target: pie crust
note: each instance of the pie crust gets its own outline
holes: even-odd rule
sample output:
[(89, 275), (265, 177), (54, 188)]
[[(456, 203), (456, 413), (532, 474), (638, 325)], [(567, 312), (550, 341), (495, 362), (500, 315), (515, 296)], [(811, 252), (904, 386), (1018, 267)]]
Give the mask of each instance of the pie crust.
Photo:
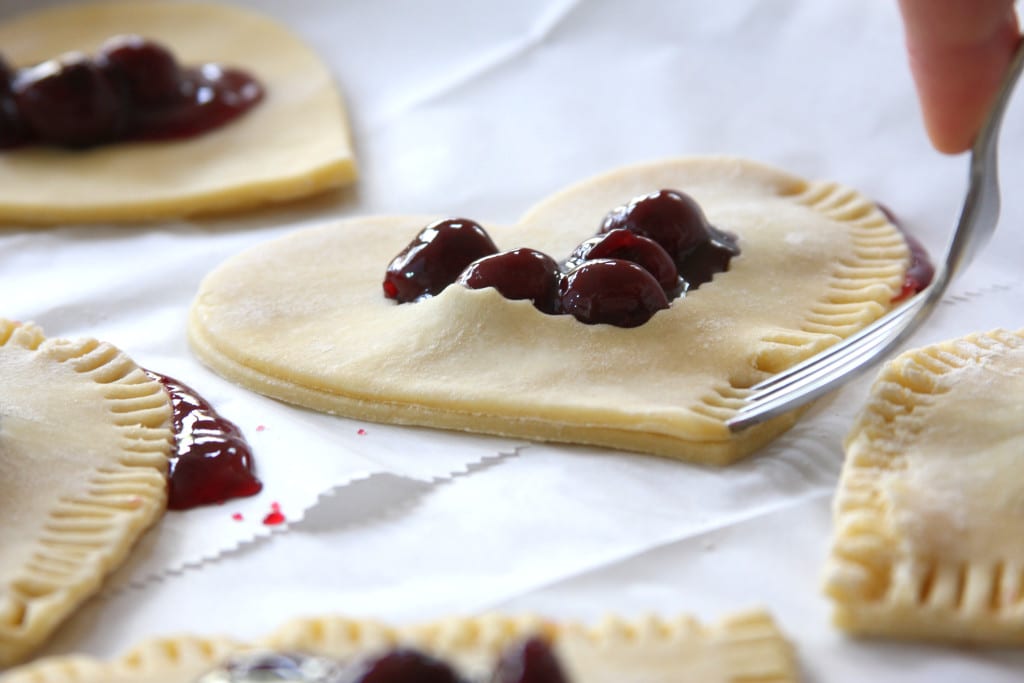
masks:
[(561, 624), (532, 617), (487, 616), (449, 620), (403, 628), (337, 617), (293, 621), (257, 645), (244, 645), (224, 639), (185, 637), (148, 641), (109, 663), (78, 655), (42, 660), (8, 674), (3, 683), (193, 683), (199, 676), (221, 663), (231, 652), (259, 649), (305, 652), (344, 659), (404, 643), (446, 658), (469, 675), (487, 671), (502, 648), (519, 639), (540, 633), (550, 639), (572, 683), (746, 683), (781, 683), (797, 681), (797, 669), (791, 648), (767, 613), (751, 612), (728, 618), (712, 626), (704, 626), (687, 617), (670, 620), (653, 618), (632, 622), (610, 617), (600, 625), (589, 627), (574, 623)]
[(21, 325), (0, 319), (0, 519), (0, 669), (26, 657), (82, 602), (99, 588), (102, 579), (122, 562), (134, 542), (165, 510), (167, 464), (172, 440), (170, 401), (160, 384), (149, 379), (127, 356), (110, 345), (89, 339), (77, 341), (45, 340), (40, 329), (30, 324)]
[(998, 330), (908, 351), (886, 365), (873, 386), (871, 396), (846, 442), (847, 457), (835, 502), (835, 538), (825, 574), (826, 591), (835, 601), (835, 620), (840, 627), (855, 634), (1024, 645), (1024, 431), (1024, 333)]
[(162, 1), (156, 2), (104, 2), (71, 5), (32, 13), (0, 23), (0, 45), (7, 60), (15, 66), (34, 64), (75, 49), (92, 54), (107, 37), (132, 32), (168, 45), (184, 65), (215, 62), (248, 70), (265, 85), (266, 98), (241, 118), (206, 134), (181, 141), (122, 143), (78, 151), (39, 147), (0, 151), (0, 222), (34, 224), (143, 221), (246, 208), (306, 196), (353, 181), (356, 173), (344, 106), (330, 74), (317, 57), (293, 35), (266, 17), (233, 6)]
[(380, 293), (385, 266), (430, 219), (411, 217), (373, 217), (343, 221), (303, 230), (234, 256), (205, 278), (192, 308), (189, 329), (194, 351), (211, 368), (241, 385), (288, 402), (356, 418), (612, 447), (716, 464), (729, 463), (761, 446), (796, 421), (793, 413), (733, 436), (725, 426), (752, 385), (854, 332), (886, 312), (900, 287), (910, 258), (904, 238), (869, 199), (832, 182), (808, 182), (778, 170), (739, 159), (711, 157), (674, 160), (623, 169), (573, 186), (532, 209), (516, 227), (486, 226), (500, 250), (529, 246), (561, 259), (596, 230), (606, 212), (636, 196), (667, 187), (693, 194), (714, 226), (737, 234), (742, 251), (727, 270), (635, 329), (581, 324), (569, 316), (545, 316), (526, 301), (505, 301), (494, 289), (470, 290), (455, 285), (422, 303), (396, 305)]

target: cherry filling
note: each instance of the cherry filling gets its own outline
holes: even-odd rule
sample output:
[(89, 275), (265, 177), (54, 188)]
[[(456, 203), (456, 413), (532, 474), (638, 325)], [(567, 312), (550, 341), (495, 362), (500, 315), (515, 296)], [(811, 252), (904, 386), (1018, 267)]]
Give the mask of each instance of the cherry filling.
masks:
[(171, 457), (169, 469), (168, 508), (179, 510), (255, 495), (262, 489), (262, 484), (254, 475), (252, 453), (246, 440), (237, 426), (217, 413), (209, 403), (188, 386), (172, 378), (146, 370), (150, 377), (161, 382), (171, 398), (173, 414), (173, 426), (176, 437), (176, 453)]
[[(469, 683), (449, 663), (423, 652), (407, 647), (399, 647), (379, 655), (343, 663), (328, 658), (292, 653), (261, 653), (237, 656), (222, 667), (203, 675), (196, 683), (268, 683), (274, 681), (291, 681), (297, 683)], [(542, 638), (533, 637), (514, 644), (503, 651), (488, 681), (492, 683), (568, 683), (568, 679), (549, 643)]]
[(548, 642), (538, 637), (533, 637), (512, 646), (503, 653), (495, 669), (491, 683), (568, 683), (568, 679)]
[(511, 300), (531, 300), (537, 309), (548, 314), (556, 314), (562, 311), (559, 288), (562, 276), (559, 265), (553, 258), (539, 251), (524, 248), (483, 257), (471, 263), (457, 279), (457, 283), (470, 289), (493, 287), (504, 297)]
[(673, 299), (682, 294), (688, 284), (679, 277), (678, 269), (666, 250), (653, 240), (625, 229), (614, 229), (600, 236), (586, 240), (575, 249), (567, 261), (567, 266), (576, 267), (589, 260), (600, 259), (617, 259), (633, 262), (645, 269), (656, 279), (669, 299)]
[(888, 207), (879, 203), (876, 205), (889, 221), (902, 232), (910, 252), (910, 263), (904, 277), (904, 281), (900, 291), (893, 299), (893, 303), (905, 300), (920, 292), (928, 286), (934, 277), (935, 270), (923, 245), (915, 238), (908, 234), (902, 223)]
[(461, 679), (453, 668), (443, 661), (422, 652), (409, 648), (398, 648), (370, 661), (363, 662), (355, 667), (345, 679), (354, 683), (461, 683)]
[(35, 143), (80, 148), (128, 140), (167, 140), (194, 136), (228, 123), (256, 105), (264, 96), (262, 85), (243, 71), (210, 64), (187, 68), (180, 66), (171, 52), (157, 43), (135, 36), (119, 36), (108, 40), (94, 57), (72, 52), (36, 65), (14, 70), (4, 63), (0, 64), (0, 149)]
[(599, 259), (586, 262), (569, 272), (563, 280), (561, 301), (563, 310), (581, 322), (588, 324), (605, 323), (627, 328), (644, 324), (659, 310), (669, 308), (669, 302), (657, 280), (647, 270), (635, 263), (613, 259)]
[(446, 287), (454, 282), (468, 265), (477, 259), (497, 253), (498, 249), (484, 229), (474, 221), (459, 218), (438, 221), (425, 227), (408, 246), (393, 259), (387, 268), (383, 287), (385, 296), (401, 303), (406, 303), (438, 294)]
[(707, 282), (717, 273), (727, 270), (730, 259), (740, 253), (735, 236), (711, 226), (697, 202), (684, 193), (673, 190), (661, 190), (632, 200), (627, 204), (612, 210), (605, 218), (600, 228), (601, 234), (622, 228), (653, 240), (663, 247), (675, 264), (680, 275), (690, 288), (694, 289)]
[(611, 212), (603, 222), (599, 234), (577, 246), (562, 266), (545, 253), (526, 248), (500, 253), (482, 227), (467, 219), (449, 219), (428, 225), (388, 266), (383, 283), (384, 296), (403, 304), (437, 295), (453, 282), (471, 289), (493, 287), (507, 299), (530, 300), (537, 309), (548, 314), (570, 314), (583, 323), (634, 327), (644, 323), (674, 300), (711, 279), (715, 274), (727, 270), (732, 257), (739, 254), (735, 237), (710, 225), (694, 200), (681, 192), (665, 190), (637, 198)]

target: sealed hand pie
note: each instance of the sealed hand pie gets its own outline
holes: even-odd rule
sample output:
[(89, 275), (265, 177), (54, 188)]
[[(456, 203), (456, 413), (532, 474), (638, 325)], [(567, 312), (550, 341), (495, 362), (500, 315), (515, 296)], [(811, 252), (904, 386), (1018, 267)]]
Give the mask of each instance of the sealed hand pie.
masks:
[[(728, 618), (713, 626), (703, 626), (686, 617), (670, 620), (653, 618), (630, 623), (612, 617), (596, 628), (525, 617), (484, 616), (397, 628), (378, 623), (340, 618), (305, 619), (292, 622), (259, 644), (245, 645), (227, 640), (187, 637), (146, 642), (118, 660), (103, 662), (84, 657), (61, 657), (41, 661), (10, 673), (3, 683), (244, 683), (272, 680), (316, 682), (385, 680), (381, 671), (373, 678), (373, 667), (388, 668), (387, 680), (396, 683), (424, 681), (492, 680), (498, 683), (622, 683), (732, 683), (749, 680), (764, 683), (794, 683), (798, 676), (791, 649), (767, 613), (752, 612)], [(498, 659), (506, 659), (507, 667), (489, 679)], [(551, 669), (557, 669), (563, 676), (554, 678)]]
[(92, 341), (45, 340), (37, 327), (0, 320), (0, 517), (5, 521), (0, 527), (0, 668), (20, 660), (41, 643), (81, 603), (98, 589), (104, 577), (122, 562), (136, 539), (163, 513), (166, 499), (166, 476), (172, 440), (170, 399), (159, 383), (151, 379), (124, 354), (108, 344)]
[(884, 366), (873, 387), (871, 397), (846, 441), (847, 456), (835, 504), (835, 538), (826, 570), (826, 590), (835, 602), (837, 625), (855, 634), (1024, 645), (1024, 434), (1024, 333), (996, 330), (906, 352)]
[[(235, 7), (176, 2), (103, 2), (78, 4), (35, 12), (0, 23), (0, 210), (0, 222), (32, 224), (142, 221), (245, 208), (305, 196), (354, 180), (355, 170), (344, 108), (329, 71), (309, 49), (285, 29), (266, 18)], [(254, 77), (262, 89), (260, 101), (244, 114), (212, 130), (188, 137), (138, 139), (73, 149), (51, 145), (4, 145), (5, 134), (19, 121), (45, 139), (52, 137), (78, 147), (91, 143), (79, 133), (114, 103), (157, 97), (150, 92), (161, 79), (150, 52), (140, 61), (141, 96), (131, 100), (135, 80), (114, 78), (127, 64), (122, 57), (100, 49), (110, 38), (131, 33), (164, 45), (183, 67), (199, 68), (204, 77), (220, 69), (239, 69)], [(194, 89), (196, 102), (207, 109), (217, 90), (202, 78)], [(52, 117), (64, 108), (73, 113), (72, 130), (62, 133)], [(72, 89), (54, 80), (53, 70), (75, 70)], [(68, 103), (84, 89), (89, 84), (87, 103)], [(98, 53), (104, 58), (94, 64), (84, 58)]]
[[(886, 312), (902, 290), (910, 258), (906, 240), (869, 199), (835, 183), (805, 181), (775, 169), (736, 159), (694, 158), (629, 168), (580, 183), (539, 204), (516, 226), (486, 226), (499, 249), (531, 248), (562, 259), (596, 231), (613, 208), (667, 188), (691, 195), (718, 233), (735, 237), (737, 249), (726, 269), (667, 305), (664, 294), (649, 307), (654, 316), (616, 324), (584, 324), (580, 315), (548, 315), (531, 301), (506, 299), (495, 289), (451, 285), (426, 299), (399, 304), (389, 298), (401, 282), (383, 281), (388, 263), (429, 220), (415, 217), (358, 218), (300, 231), (231, 258), (205, 279), (192, 308), (189, 330), (194, 350), (212, 368), (249, 389), (310, 408), (365, 419), (597, 445), (713, 463), (727, 463), (749, 453), (792, 424), (792, 414), (732, 436), (726, 426), (750, 386), (854, 332)], [(627, 263), (627, 280), (638, 269)]]

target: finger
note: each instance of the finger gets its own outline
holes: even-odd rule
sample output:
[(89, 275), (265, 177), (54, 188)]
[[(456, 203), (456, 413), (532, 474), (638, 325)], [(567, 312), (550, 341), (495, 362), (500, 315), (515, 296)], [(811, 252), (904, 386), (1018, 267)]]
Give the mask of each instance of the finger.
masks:
[(1020, 34), (1012, 0), (899, 0), (904, 19), (910, 64), (918, 92), (926, 127), (933, 144), (940, 151), (953, 154), (968, 149), (982, 124), (1020, 39)]

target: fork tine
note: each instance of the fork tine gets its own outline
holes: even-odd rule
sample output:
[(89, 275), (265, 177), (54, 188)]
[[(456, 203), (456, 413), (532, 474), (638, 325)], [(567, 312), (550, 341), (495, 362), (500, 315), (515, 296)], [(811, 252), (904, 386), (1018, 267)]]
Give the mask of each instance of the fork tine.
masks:
[(855, 342), (838, 349), (830, 348), (825, 353), (811, 358), (812, 362), (804, 366), (800, 372), (790, 374), (782, 381), (772, 380), (753, 386), (754, 394), (748, 399), (749, 403), (755, 404), (782, 393), (796, 390), (828, 374), (833, 369), (840, 366), (845, 367), (849, 360), (855, 360), (873, 352), (892, 332), (900, 329), (901, 324), (905, 324), (907, 313), (915, 309), (906, 308), (898, 311), (899, 315), (889, 318), (878, 326), (867, 329), (868, 334), (858, 337)]
[(898, 308), (888, 313), (871, 325), (851, 335), (813, 356), (753, 386), (753, 391), (760, 392), (775, 388), (787, 386), (807, 373), (812, 372), (814, 367), (831, 362), (847, 353), (849, 349), (858, 347), (871, 338), (885, 334), (906, 315), (919, 307), (922, 300), (921, 296), (915, 296)]
[[(882, 360), (884, 351), (901, 341), (913, 328), (917, 315), (907, 315), (912, 309), (904, 309), (906, 313), (887, 322), (888, 326), (877, 334), (861, 338), (860, 343), (846, 347), (843, 353), (830, 356), (827, 361), (816, 363), (811, 372), (794, 378), (789, 384), (771, 387), (766, 391), (756, 391), (727, 423), (730, 431), (736, 432), (792, 410), (797, 406), (811, 401), (833, 390), (839, 383), (844, 382), (870, 368), (874, 364), (869, 359)], [(799, 397), (799, 402), (794, 402), (795, 395)]]

